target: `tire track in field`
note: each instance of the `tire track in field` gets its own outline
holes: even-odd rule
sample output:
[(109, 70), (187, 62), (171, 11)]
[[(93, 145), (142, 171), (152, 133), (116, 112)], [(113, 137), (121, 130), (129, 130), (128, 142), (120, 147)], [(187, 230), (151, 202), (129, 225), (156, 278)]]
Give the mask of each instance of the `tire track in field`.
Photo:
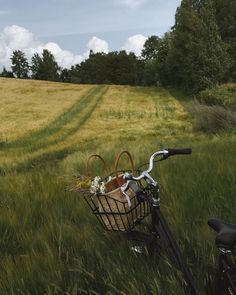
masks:
[[(36, 151), (40, 149), (46, 148), (50, 146), (54, 146), (61, 142), (65, 141), (66, 139), (81, 129), (83, 126), (88, 120), (101, 101), (102, 98), (107, 91), (107, 86), (102, 86), (96, 94), (90, 96), (90, 102), (86, 101), (85, 105), (82, 109), (81, 108), (77, 114), (68, 124), (72, 122), (75, 118), (79, 122), (76, 122), (75, 126), (68, 128), (67, 132), (61, 134), (56, 138), (50, 139), (52, 140), (46, 141), (36, 142), (34, 146), (34, 144), (30, 146), (24, 148), (24, 151), (32, 152)], [(80, 116), (78, 120), (77, 115), (81, 115)], [(53, 137), (56, 134), (52, 134)]]
[[(35, 168), (40, 167), (46, 163), (50, 162), (52, 163), (55, 161), (61, 160), (67, 157), (68, 155), (78, 151), (78, 148), (72, 147), (74, 146), (70, 146), (63, 149), (54, 151), (43, 153), (16, 165), (10, 165), (6, 167), (0, 167), (0, 175), (6, 175), (9, 171), (14, 171), (18, 173), (21, 172), (25, 172)], [(57, 144), (63, 141), (68, 137), (72, 135), (80, 129), (88, 120), (101, 101), (105, 93), (107, 92), (108, 88), (107, 86), (98, 86), (99, 90), (94, 96), (96, 101), (92, 105), (82, 116), (79, 121), (77, 125), (70, 129), (67, 133), (62, 135), (58, 138), (52, 142), (46, 142), (40, 145), (40, 148), (44, 148), (48, 146), (52, 146)], [(28, 150), (32, 151), (32, 147), (24, 148), (24, 152)], [(37, 150), (39, 146), (35, 146), (34, 149)], [(85, 144), (90, 145), (92, 141)]]
[(48, 125), (37, 131), (27, 135), (21, 138), (8, 142), (5, 143), (0, 146), (0, 150), (3, 150), (15, 148), (23, 148), (32, 145), (37, 144), (38, 141), (46, 139), (54, 134), (59, 131), (62, 127), (71, 122), (74, 118), (76, 116), (83, 111), (86, 106), (91, 98), (92, 97), (100, 90), (101, 86), (96, 86), (88, 91), (80, 100), (73, 105), (61, 115), (55, 119), (50, 123)]
[(80, 148), (80, 149), (72, 147), (68, 147), (61, 150), (45, 153), (38, 156), (32, 158), (16, 165), (5, 167), (1, 167), (0, 165), (0, 175), (3, 176), (7, 175), (7, 174), (12, 172), (15, 173), (23, 173), (31, 171), (34, 169), (40, 168), (44, 168), (46, 164), (47, 165), (56, 165), (59, 161), (64, 159), (65, 158), (69, 155), (79, 151), (87, 151), (88, 147), (86, 146), (84, 147)]
[[(67, 132), (60, 135), (60, 133), (58, 137), (47, 142), (40, 142), (25, 148), (24, 151), (28, 151), (32, 152), (41, 149), (46, 148), (50, 146), (54, 146), (64, 141), (69, 137), (78, 132), (89, 119), (96, 108), (101, 101), (102, 97), (104, 96), (108, 89), (108, 87), (106, 86), (102, 86), (96, 93), (93, 97), (90, 97), (93, 103), (89, 105), (88, 101), (84, 102), (85, 106), (81, 111), (77, 113), (77, 115), (81, 115), (76, 125), (70, 128), (69, 128)], [(78, 116), (76, 116), (72, 118), (74, 119)]]

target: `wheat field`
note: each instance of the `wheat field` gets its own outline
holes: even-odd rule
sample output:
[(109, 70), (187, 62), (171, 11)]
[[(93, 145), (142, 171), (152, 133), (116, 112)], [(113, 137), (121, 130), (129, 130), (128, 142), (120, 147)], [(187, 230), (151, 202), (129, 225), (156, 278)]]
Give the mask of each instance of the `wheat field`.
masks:
[[(217, 252), (214, 246), (214, 235), (207, 227), (207, 218), (217, 217), (236, 223), (235, 212), (236, 205), (235, 194), (236, 169), (235, 152), (235, 135), (227, 133), (215, 135), (207, 135), (193, 130), (192, 119), (185, 109), (189, 99), (183, 99), (170, 90), (158, 88), (100, 85), (79, 85), (0, 78), (0, 115), (1, 119), (0, 140), (0, 294), (123, 294), (127, 295), (140, 294), (164, 294), (183, 295), (183, 277), (165, 258), (158, 263), (145, 257), (140, 257), (129, 251), (129, 245), (121, 233), (104, 232), (90, 212), (80, 195), (67, 190), (75, 175), (85, 171), (85, 162), (88, 156), (93, 153), (101, 154), (108, 162), (110, 171), (113, 171), (115, 154), (127, 148), (132, 154), (137, 166), (147, 162), (149, 155), (155, 151), (164, 147), (192, 147), (193, 155), (186, 157), (175, 157), (157, 165), (154, 174), (160, 180), (162, 197), (162, 209), (177, 238), (189, 266), (198, 284), (206, 287), (213, 278), (217, 260)], [(102, 175), (102, 167), (94, 163), (91, 168), (92, 175)], [(122, 169), (129, 169), (129, 163), (124, 160), (120, 163)]]

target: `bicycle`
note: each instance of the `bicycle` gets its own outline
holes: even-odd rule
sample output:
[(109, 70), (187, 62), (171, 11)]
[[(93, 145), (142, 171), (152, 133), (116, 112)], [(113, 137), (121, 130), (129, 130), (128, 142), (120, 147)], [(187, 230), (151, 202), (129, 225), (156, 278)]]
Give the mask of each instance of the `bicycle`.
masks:
[(234, 248), (236, 244), (236, 224), (229, 224), (222, 221), (218, 219), (208, 219), (208, 224), (211, 228), (215, 230), (217, 234), (215, 241), (216, 245), (220, 252), (219, 259), (219, 263), (218, 278), (216, 284), (216, 290), (218, 290), (219, 294), (224, 294), (223, 295), (227, 294), (234, 295), (236, 294), (236, 266), (231, 260), (231, 256), (236, 257), (235, 249)]
[[(121, 212), (120, 208), (116, 213), (104, 210), (101, 213), (101, 208), (99, 208), (92, 199), (93, 205), (89, 204), (93, 212), (104, 227), (104, 214), (108, 220), (113, 213), (115, 221), (115, 216), (129, 214), (129, 218), (135, 215), (136, 217), (132, 224), (129, 220), (129, 225), (124, 231), (128, 240), (134, 243), (132, 249), (139, 253), (143, 253), (143, 246), (147, 249), (148, 254), (152, 256), (159, 254), (165, 251), (171, 262), (183, 273), (186, 284), (185, 293), (193, 295), (201, 295), (205, 293), (197, 287), (193, 276), (184, 259), (181, 251), (173, 234), (160, 209), (160, 193), (158, 181), (154, 180), (150, 174), (153, 169), (156, 156), (161, 158), (157, 161), (162, 161), (174, 155), (189, 155), (192, 151), (188, 148), (182, 149), (166, 149), (153, 153), (149, 160), (149, 166), (147, 170), (141, 172), (136, 176), (129, 172), (125, 172), (123, 177), (126, 182), (122, 187), (122, 191), (125, 193), (131, 188), (133, 189), (137, 202), (132, 210)], [(215, 291), (220, 295), (236, 295), (236, 266), (232, 261), (231, 256), (236, 257), (234, 250), (234, 246), (236, 246), (236, 225), (232, 224), (228, 224), (218, 219), (210, 219), (207, 224), (217, 233), (215, 243), (220, 252), (219, 257), (219, 267)], [(151, 212), (151, 224), (146, 226), (147, 230), (143, 231), (135, 230), (136, 226), (143, 223), (143, 219)], [(138, 218), (137, 207), (139, 213), (143, 207), (143, 215)], [(149, 209), (146, 208), (146, 203), (148, 203)], [(116, 225), (115, 230), (118, 230), (118, 225)], [(110, 222), (110, 230), (112, 225)], [(122, 231), (125, 229), (123, 225)], [(133, 214), (133, 209), (136, 214)]]

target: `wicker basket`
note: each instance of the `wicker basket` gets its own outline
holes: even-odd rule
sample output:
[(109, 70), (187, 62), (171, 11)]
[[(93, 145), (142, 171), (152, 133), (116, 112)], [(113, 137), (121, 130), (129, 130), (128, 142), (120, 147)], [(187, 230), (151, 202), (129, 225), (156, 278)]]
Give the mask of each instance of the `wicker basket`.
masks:
[(126, 185), (126, 182), (123, 178), (123, 174), (118, 174), (118, 166), (120, 159), (124, 154), (128, 155), (132, 168), (132, 174), (135, 170), (134, 165), (132, 158), (128, 151), (122, 151), (118, 156), (115, 163), (115, 177), (105, 183), (105, 193), (94, 196), (91, 195), (86, 197), (86, 200), (89, 204), (93, 212), (97, 217), (104, 227), (104, 228), (108, 230), (121, 231), (127, 231), (131, 229), (145, 217), (150, 213), (149, 205), (145, 202), (139, 203), (137, 199), (136, 194), (137, 189), (141, 190), (140, 189), (139, 184), (133, 181), (132, 180), (132, 184), (125, 193), (122, 190), (122, 185)]

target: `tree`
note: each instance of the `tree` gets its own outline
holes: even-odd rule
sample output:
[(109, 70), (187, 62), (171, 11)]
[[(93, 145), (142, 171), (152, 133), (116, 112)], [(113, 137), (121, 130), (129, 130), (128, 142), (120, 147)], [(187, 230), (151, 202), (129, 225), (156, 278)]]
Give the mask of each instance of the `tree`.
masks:
[(160, 41), (157, 59), (157, 69), (159, 82), (163, 85), (166, 85), (171, 84), (172, 78), (171, 80), (171, 76), (169, 72), (168, 58), (171, 46), (171, 44), (173, 33), (171, 32), (169, 32), (164, 34)]
[(32, 57), (31, 62), (31, 66), (32, 78), (38, 80), (42, 79), (43, 81), (43, 61), (41, 57), (40, 57), (38, 53), (35, 53)]
[(45, 76), (45, 80), (58, 81), (59, 79), (59, 74), (60, 68), (57, 63), (53, 55), (50, 51), (46, 50), (44, 50), (43, 53), (43, 66), (45, 70), (44, 74)]
[(106, 62), (106, 54), (104, 53), (98, 52), (100, 53), (93, 53), (91, 50), (89, 57), (89, 58), (82, 62), (81, 63), (79, 69), (79, 73), (81, 83), (85, 83), (100, 84), (105, 83), (103, 82), (107, 79)]
[(142, 80), (143, 85), (147, 86), (151, 86), (156, 85), (159, 83), (159, 79), (157, 66), (157, 59), (152, 59), (154, 60), (147, 60), (144, 65), (143, 72), (143, 82)]
[(161, 38), (156, 36), (152, 36), (145, 41), (144, 47), (142, 53), (142, 58), (144, 59), (143, 80), (143, 84), (148, 86), (160, 84), (166, 85), (170, 82), (168, 76), (168, 69), (167, 58), (169, 53), (170, 43), (172, 33), (168, 32)]
[(80, 72), (80, 68), (81, 68), (79, 64), (75, 64), (77, 65), (72, 66), (70, 70), (69, 69), (69, 74), (71, 82), (74, 83), (81, 83)]
[(1, 74), (0, 73), (0, 77), (10, 78), (14, 78), (14, 76), (12, 72), (7, 70), (4, 66), (3, 69), (3, 70)]
[(69, 69), (64, 68), (64, 69), (61, 70), (60, 75), (60, 81), (63, 82), (68, 83), (72, 82), (71, 79), (71, 74)]
[(32, 78), (39, 80), (58, 81), (59, 81), (59, 73), (60, 69), (52, 53), (44, 48), (43, 53), (41, 58), (38, 53), (34, 54), (32, 58), (32, 64), (31, 68), (32, 74)]
[(143, 75), (143, 84), (147, 86), (156, 85), (158, 81), (158, 80), (157, 59), (159, 50), (160, 41), (161, 39), (157, 36), (154, 35), (150, 37), (145, 41), (141, 55), (141, 56), (145, 63), (144, 62)]
[(137, 77), (137, 59), (134, 53), (131, 52), (127, 54), (127, 52), (123, 50), (119, 52), (108, 53), (108, 66), (110, 66), (111, 64), (110, 71), (110, 76), (109, 80), (113, 83), (115, 84), (126, 85), (136, 85)]
[(174, 84), (181, 86), (190, 92), (194, 93), (216, 84), (222, 81), (229, 65), (229, 60), (225, 45), (220, 36), (216, 22), (213, 1), (211, 0), (206, 1), (202, 0), (182, 0), (181, 6), (177, 9), (169, 53), (167, 59), (169, 74)]
[(154, 35), (150, 37), (145, 41), (141, 55), (145, 60), (149, 60), (157, 58), (160, 44), (161, 39), (157, 36)]
[(216, 18), (222, 40), (227, 44), (227, 51), (231, 59), (231, 64), (228, 72), (226, 78), (230, 80), (236, 81), (236, 1), (234, 0), (215, 0), (216, 16)]
[(138, 71), (140, 71), (141, 67), (137, 68), (137, 59), (134, 53), (127, 54), (126, 51), (115, 52), (109, 52), (108, 54), (102, 53), (96, 53), (90, 52), (89, 58), (82, 62), (77, 68), (78, 69), (71, 68), (71, 76), (77, 78), (80, 83), (105, 84), (116, 84), (131, 85), (135, 85), (139, 79), (138, 75)]
[(14, 73), (17, 78), (28, 78), (29, 72), (30, 67), (26, 57), (25, 58), (25, 54), (21, 51), (19, 50), (15, 50), (12, 55), (11, 57), (12, 65), (12, 69), (13, 75)]

